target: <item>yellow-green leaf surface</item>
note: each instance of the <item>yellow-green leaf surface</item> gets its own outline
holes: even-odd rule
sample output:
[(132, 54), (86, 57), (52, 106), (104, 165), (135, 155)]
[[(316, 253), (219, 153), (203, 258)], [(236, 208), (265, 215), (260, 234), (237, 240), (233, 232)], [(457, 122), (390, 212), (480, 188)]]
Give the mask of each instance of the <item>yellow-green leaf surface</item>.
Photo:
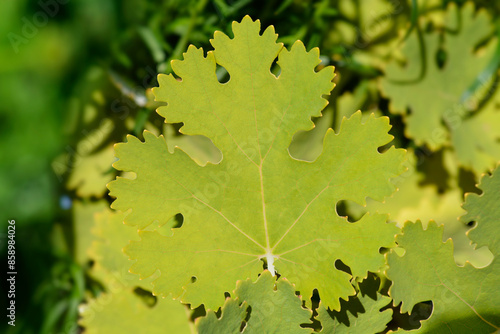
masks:
[[(117, 198), (112, 207), (122, 211), (129, 211), (124, 222), (142, 229), (155, 222), (165, 222), (178, 212), (184, 216), (184, 224), (169, 237), (156, 232), (140, 231), (141, 241), (132, 243), (124, 250), (136, 262), (130, 270), (144, 278), (159, 270), (161, 274), (154, 282), (154, 294), (171, 295), (195, 307), (202, 304), (213, 310), (224, 304), (224, 293), (234, 290), (236, 280), (257, 279), (265, 261), (270, 271), (288, 279), (307, 301), (317, 288), (324, 304), (335, 309), (339, 307), (339, 299), (354, 294), (350, 275), (335, 268), (334, 263), (338, 258), (350, 267), (353, 275), (363, 277), (370, 271), (378, 271), (384, 264), (379, 247), (392, 247), (398, 228), (386, 222), (385, 215), (366, 215), (354, 225), (337, 215), (335, 205), (339, 200), (348, 199), (363, 204), (368, 196), (380, 201), (395, 190), (389, 179), (401, 173), (404, 151), (391, 148), (381, 155), (376, 149), (391, 140), (388, 118), (370, 117), (363, 123), (359, 112), (341, 124), (339, 135), (330, 130), (325, 135), (322, 153), (313, 163), (294, 159), (287, 152), (293, 136), (297, 131), (312, 129), (311, 117), (317, 117), (328, 102), (322, 96), (328, 94), (333, 87), (333, 67), (327, 67), (317, 73), (314, 69), (320, 62), (318, 48), (307, 52), (301, 41), (296, 42), (289, 51), (276, 41), (277, 36), (271, 26), (259, 35), (260, 23), (245, 16), (241, 23), (233, 23), (234, 39), (218, 31), (211, 42), (215, 49), (204, 56), (203, 50), (190, 46), (182, 61), (172, 61), (172, 69), (182, 80), (177, 80), (171, 75), (159, 75), (160, 87), (153, 89), (157, 99), (168, 103), (157, 111), (169, 122), (183, 122), (182, 134), (207, 136), (221, 150), (223, 158), (219, 163), (199, 166), (182, 151), (169, 152), (164, 138), (145, 132), (143, 142), (130, 135), (127, 142), (116, 146), (116, 169), (137, 173), (136, 179), (119, 178), (109, 185), (110, 195)], [(231, 78), (227, 83), (220, 84), (215, 76), (216, 64), (226, 68)], [(269, 71), (275, 57), (282, 71), (277, 78)]]
[(191, 334), (195, 333), (193, 325), (189, 320), (189, 310), (177, 301), (168, 298), (155, 300), (156, 302), (148, 303), (140, 296), (130, 289), (120, 289), (112, 293), (103, 293), (99, 297), (80, 307), (80, 312), (82, 317), (79, 324), (85, 328), (83, 333), (88, 334), (102, 334), (145, 333), (152, 334), (159, 333)]
[[(394, 62), (387, 66), (386, 75), (381, 82), (383, 91), (390, 99), (390, 111), (405, 114), (407, 136), (414, 139), (417, 145), (427, 144), (431, 149), (436, 149), (450, 142), (450, 131), (456, 131), (462, 124), (461, 120), (468, 111), (466, 105), (460, 102), (462, 95), (471, 85), (490, 60), (494, 51), (495, 43), (491, 42), (484, 46), (480, 50), (476, 50), (477, 45), (490, 35), (493, 29), (489, 15), (483, 10), (476, 13), (472, 3), (468, 2), (460, 10), (453, 4), (449, 5), (446, 15), (445, 23), (447, 30), (444, 36), (436, 31), (423, 33), (423, 42), (425, 54), (421, 55), (418, 37), (415, 30), (403, 45), (403, 52), (406, 58), (406, 65), (402, 66)], [(436, 59), (439, 50), (446, 52), (446, 61), (441, 68)], [(470, 166), (470, 161), (462, 160), (462, 163)]]
[[(301, 298), (296, 296), (293, 286), (285, 279), (280, 279), (276, 281), (269, 271), (264, 271), (254, 284), (251, 280), (239, 281), (235, 292), (236, 300), (228, 299), (222, 309), (222, 315), (219, 320), (213, 312), (209, 312), (206, 317), (199, 319), (197, 326), (200, 334), (209, 333), (239, 333), (243, 326), (243, 333), (287, 333), (291, 334), (310, 333), (309, 329), (300, 327), (301, 324), (309, 324), (312, 312), (301, 307)], [(243, 323), (243, 319), (247, 317), (247, 312), (249, 312), (248, 320)], [(230, 322), (231, 326), (226, 327)]]
[(103, 210), (108, 207), (108, 202), (101, 200), (96, 202), (84, 201), (74, 201), (72, 210), (73, 220), (73, 227), (75, 236), (74, 245), (74, 255), (77, 262), (83, 264), (89, 260), (87, 252), (95, 237), (91, 232), (94, 222), (95, 214)]
[(461, 219), (465, 221), (474, 220), (478, 225), (468, 233), (471, 240), (479, 246), (488, 246), (495, 257), (492, 263), (485, 268), (477, 269), (467, 263), (461, 268), (453, 262), (453, 244), (450, 239), (446, 243), (442, 242), (443, 228), (437, 226), (434, 222), (430, 222), (424, 231), (420, 222), (414, 223), (407, 222), (401, 234), (397, 238), (398, 245), (406, 251), (401, 258), (393, 252), (388, 254), (388, 266), (387, 275), (393, 282), (390, 292), (395, 304), (402, 302), (401, 312), (410, 312), (414, 304), (424, 301), (433, 301), (433, 310), (430, 318), (422, 322), (422, 327), (417, 331), (424, 333), (492, 333), (500, 329), (500, 319), (498, 279), (500, 275), (500, 267), (499, 263), (500, 249), (498, 240), (500, 215), (500, 199), (499, 195), (500, 183), (500, 169), (497, 169), (492, 176), (484, 176), (480, 188), (484, 191), (482, 195), (468, 195), (464, 207), (469, 212)]
[(200, 165), (206, 165), (207, 162), (216, 163), (222, 159), (221, 153), (213, 144), (209, 139), (203, 136), (198, 136), (176, 135), (175, 130), (170, 124), (165, 124), (163, 132), (170, 152), (173, 153), (176, 147), (188, 154), (192, 159)]

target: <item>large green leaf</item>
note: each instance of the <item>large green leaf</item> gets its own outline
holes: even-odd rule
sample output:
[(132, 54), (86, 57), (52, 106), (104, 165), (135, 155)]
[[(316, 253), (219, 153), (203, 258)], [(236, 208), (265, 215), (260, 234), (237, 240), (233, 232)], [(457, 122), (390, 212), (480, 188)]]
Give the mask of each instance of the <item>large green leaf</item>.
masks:
[(389, 292), (396, 304), (402, 302), (401, 312), (409, 312), (415, 304), (424, 301), (433, 301), (433, 312), (429, 319), (422, 322), (422, 327), (417, 331), (424, 333), (490, 333), (500, 329), (500, 312), (498, 306), (500, 295), (498, 287), (498, 278), (500, 274), (500, 249), (498, 240), (500, 216), (500, 199), (499, 195), (500, 183), (500, 169), (497, 168), (493, 175), (484, 177), (480, 186), (484, 192), (481, 196), (468, 194), (464, 208), (469, 211), (462, 219), (463, 221), (476, 220), (478, 226), (469, 232), (470, 238), (480, 246), (487, 245), (495, 256), (492, 263), (485, 268), (477, 269), (467, 262), (461, 268), (453, 262), (453, 244), (450, 239), (446, 243), (442, 242), (443, 227), (439, 227), (433, 222), (429, 223), (425, 231), (420, 223), (407, 223), (403, 229), (402, 235), (397, 237), (397, 242), (406, 252), (401, 258), (393, 252), (389, 253), (387, 276), (394, 282)]
[[(216, 31), (212, 44), (216, 48), (204, 57), (203, 50), (190, 46), (182, 61), (173, 61), (172, 68), (183, 80), (178, 80), (172, 75), (159, 75), (160, 87), (153, 90), (158, 100), (169, 103), (157, 111), (169, 122), (183, 122), (182, 134), (207, 136), (222, 151), (223, 159), (216, 165), (199, 166), (179, 149), (170, 154), (164, 139), (145, 131), (143, 142), (130, 135), (127, 143), (116, 145), (117, 169), (136, 173), (136, 179), (119, 178), (109, 185), (110, 195), (117, 197), (112, 207), (124, 211), (131, 210), (124, 222), (142, 229), (155, 222), (165, 222), (178, 212), (184, 216), (183, 226), (168, 237), (155, 232), (140, 231), (141, 241), (131, 243), (125, 251), (136, 262), (130, 270), (144, 278), (159, 270), (162, 274), (154, 282), (154, 294), (170, 295), (194, 306), (204, 303), (207, 308), (215, 309), (224, 303), (224, 293), (234, 290), (236, 280), (255, 279), (263, 269), (263, 260), (272, 274), (278, 273), (289, 280), (307, 301), (316, 288), (325, 304), (333, 309), (339, 308), (339, 299), (354, 294), (350, 275), (335, 268), (334, 262), (339, 259), (351, 268), (352, 275), (363, 277), (370, 271), (378, 271), (384, 264), (379, 247), (392, 247), (397, 229), (393, 224), (387, 224), (385, 215), (366, 215), (354, 225), (337, 215), (335, 205), (339, 200), (348, 199), (363, 204), (367, 196), (381, 201), (395, 190), (389, 179), (401, 173), (404, 151), (391, 148), (381, 155), (376, 149), (391, 140), (388, 118), (370, 117), (362, 123), (360, 112), (343, 121), (338, 135), (330, 129), (325, 135), (322, 153), (313, 163), (294, 159), (286, 151), (295, 132), (312, 128), (311, 117), (318, 116), (328, 102), (322, 97), (332, 90), (333, 67), (327, 67), (316, 73), (314, 69), (320, 63), (318, 48), (307, 52), (301, 42), (295, 42), (290, 51), (275, 42), (277, 37), (271, 26), (260, 36), (260, 23), (245, 16), (242, 22), (233, 24), (234, 39)], [(225, 68), (232, 78), (225, 85), (218, 82), (215, 73), (217, 63)], [(269, 70), (277, 55), (281, 73), (277, 78)]]

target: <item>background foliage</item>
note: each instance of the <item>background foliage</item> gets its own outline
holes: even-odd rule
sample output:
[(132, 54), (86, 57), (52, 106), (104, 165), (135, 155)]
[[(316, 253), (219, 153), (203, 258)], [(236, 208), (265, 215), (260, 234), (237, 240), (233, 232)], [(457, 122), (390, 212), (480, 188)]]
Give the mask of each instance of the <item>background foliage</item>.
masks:
[[(118, 219), (107, 209), (111, 201), (105, 185), (118, 174), (112, 167), (114, 143), (123, 141), (128, 132), (142, 138), (143, 129), (165, 134), (171, 148), (181, 146), (201, 163), (218, 160), (217, 152), (202, 138), (186, 139), (177, 132), (179, 126), (166, 126), (154, 111), (157, 106), (149, 89), (158, 85), (155, 75), (170, 72), (170, 60), (179, 59), (190, 43), (211, 50), (208, 42), (216, 29), (229, 34), (231, 22), (248, 14), (264, 26), (273, 25), (287, 48), (298, 38), (309, 48), (319, 46), (323, 65), (335, 65), (337, 86), (330, 97), (330, 104), (312, 132), (297, 134), (290, 148), (292, 156), (312, 161), (320, 152), (322, 138), (328, 127), (337, 130), (343, 116), (349, 116), (358, 109), (390, 117), (395, 145), (409, 150), (408, 172), (395, 181), (400, 190), (383, 204), (369, 200), (368, 209), (386, 213), (401, 226), (407, 220), (421, 219), (424, 225), (431, 219), (444, 226), (444, 238), (453, 237), (455, 262), (462, 264), (467, 260), (479, 267), (491, 262), (492, 255), (486, 246), (475, 250), (465, 233), (471, 226), (456, 219), (465, 213), (461, 206), (465, 192), (481, 192), (476, 186), (482, 174), (492, 170), (500, 160), (500, 94), (496, 87), (500, 54), (497, 41), (500, 4), (494, 1), (405, 1), (401, 0), (353, 1), (269, 1), (265, 2), (212, 0), (192, 1), (31, 1), (23, 0), (1, 2), (0, 42), (0, 199), (2, 216), (0, 240), (3, 253), (7, 218), (17, 222), (17, 327), (8, 329), (8, 333), (79, 333), (79, 305), (107, 293), (113, 293), (113, 264), (102, 264), (98, 247), (111, 247), (103, 238), (107, 219)], [(145, 290), (120, 291), (114, 302), (136, 298), (141, 303), (154, 305), (154, 298)], [(418, 327), (418, 319), (409, 319), (395, 306), (390, 329)], [(337, 211), (356, 221), (366, 209), (350, 202), (338, 203)], [(1, 309), (6, 305), (6, 281), (2, 278)], [(428, 305), (422, 304), (418, 313), (428, 317)], [(435, 127), (426, 130), (429, 119), (435, 119)], [(227, 74), (221, 68), (217, 75), (223, 80)], [(204, 314), (204, 310), (197, 310), (191, 318)], [(171, 220), (164, 230), (179, 223)]]

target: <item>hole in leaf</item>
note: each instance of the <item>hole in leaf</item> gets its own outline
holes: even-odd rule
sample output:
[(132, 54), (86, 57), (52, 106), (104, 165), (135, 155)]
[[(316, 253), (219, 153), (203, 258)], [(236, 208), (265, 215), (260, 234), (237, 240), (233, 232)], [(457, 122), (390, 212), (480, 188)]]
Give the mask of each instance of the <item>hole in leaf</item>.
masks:
[(379, 254), (382, 254), (383, 255), (389, 252), (390, 250), (390, 248), (382, 247), (380, 247), (379, 250)]
[(229, 298), (231, 298), (230, 293), (228, 292), (224, 292), (224, 295), (226, 299)]
[[(240, 332), (243, 332), (245, 328), (246, 327), (249, 320), (250, 320), (252, 309), (250, 305), (248, 305), (246, 309), (246, 313), (245, 317), (241, 323), (240, 328)], [(241, 303), (240, 306), (241, 308)]]
[(178, 228), (182, 227), (184, 220), (184, 218), (182, 214), (180, 212), (173, 217), (173, 222), (171, 228)]
[(217, 164), (222, 160), (222, 153), (215, 145), (212, 140), (202, 135), (186, 135), (182, 133), (184, 124), (182, 123), (177, 123), (173, 124), (165, 124), (163, 132), (170, 153), (174, 153), (177, 148), (184, 152), (200, 166), (204, 166), (208, 163)]
[(320, 71), (327, 66), (330, 65), (330, 59), (328, 56), (320, 55), (320, 63), (316, 66), (314, 70), (316, 73)]
[[(242, 321), (241, 325), (240, 326), (240, 332), (241, 334), (244, 330), (247, 324), (247, 323), (246, 321)], [(249, 315), (249, 313), (246, 314)]]
[(312, 120), (315, 126), (310, 130), (305, 131), (301, 130), (295, 133), (292, 140), (288, 148), (288, 152), (294, 159), (308, 161), (315, 161), (321, 154), (324, 148), (324, 139), (326, 133), (331, 126), (334, 118), (334, 112), (333, 108), (328, 108), (322, 111), (322, 116), (318, 117), (313, 117)]
[(244, 321), (245, 323), (248, 322), (251, 316), (252, 308), (249, 304), (247, 308), (247, 313), (245, 318)]
[(230, 75), (226, 69), (218, 64), (216, 64), (216, 75), (219, 82), (219, 83), (223, 84), (227, 83), (230, 79)]
[[(312, 309), (314, 309), (318, 307), (319, 306), (320, 298), (319, 294), (317, 289), (314, 289), (311, 297)], [(300, 296), (300, 292), (298, 292), (299, 294)], [(305, 304), (305, 301), (304, 302)]]
[[(317, 309), (319, 306), (320, 298), (317, 289), (314, 289), (313, 292), (311, 299), (311, 306), (312, 314), (310, 319), (311, 323), (301, 324), (300, 326), (303, 328), (309, 328), (315, 331), (315, 332), (319, 332), (321, 329), (321, 324), (317, 319), (318, 314)], [(302, 300), (302, 307), (307, 309), (306, 302)], [(300, 292), (296, 292), (296, 295), (300, 295)]]
[(475, 221), (471, 221), (466, 224), (466, 225), (470, 227), (471, 227), (475, 226), (476, 222)]
[(349, 223), (353, 223), (359, 221), (363, 217), (367, 210), (362, 206), (352, 201), (346, 200), (340, 200), (336, 205), (336, 210), (337, 214), (341, 217), (346, 217)]
[(222, 309), (220, 306), (217, 311), (216, 310), (215, 314), (218, 319), (220, 319), (222, 315)]
[(377, 148), (377, 151), (382, 154), (383, 153), (385, 153), (390, 147), (394, 146), (394, 138), (392, 141), (384, 145)]
[(413, 111), (411, 107), (407, 107), (406, 109), (406, 113), (409, 117), (413, 112)]
[(192, 276), (191, 279), (191, 283), (195, 283), (197, 280), (198, 279), (194, 276)]
[(149, 307), (153, 307), (157, 302), (157, 297), (152, 295), (152, 293), (139, 287), (138, 287), (134, 289), (134, 293)]
[(133, 172), (123, 172), (118, 176), (131, 180), (135, 180), (137, 177), (137, 173)]
[(473, 254), (468, 256), (466, 259), (468, 261), (476, 268), (483, 268), (489, 266), (492, 262), (495, 257), (491, 251), (487, 246), (483, 246), (478, 248), (476, 244), (476, 248), (473, 253)]
[(343, 263), (340, 259), (339, 259), (335, 261), (335, 268), (346, 273), (350, 275), (352, 275), (352, 273), (349, 267)]
[[(206, 316), (206, 312), (205, 308), (203, 304), (200, 305), (200, 306), (194, 309), (190, 317), (190, 319), (193, 323), (195, 319), (199, 317), (203, 317)], [(190, 311), (190, 306), (188, 305), (186, 305), (188, 308)]]
[(173, 71), (171, 71), (172, 76), (178, 81), (182, 81), (182, 78), (179, 76)]
[(179, 213), (172, 217), (165, 223), (158, 225), (157, 222), (151, 225), (151, 227), (148, 227), (147, 230), (155, 230), (164, 236), (170, 236), (174, 235), (172, 229), (176, 229), (182, 227), (183, 223), (183, 218), (182, 214)]
[(435, 58), (436, 56), (436, 62), (439, 69), (445, 68), (444, 67), (447, 61), (447, 53), (443, 48), (439, 48), (436, 53)]
[(275, 58), (270, 68), (270, 72), (277, 78), (280, 76), (281, 72), (281, 68), (277, 62), (278, 60), (278, 58)]
[[(263, 262), (263, 270), (267, 270), (268, 269), (267, 260), (265, 257), (263, 257), (259, 259)], [(260, 277), (260, 274), (259, 275)]]

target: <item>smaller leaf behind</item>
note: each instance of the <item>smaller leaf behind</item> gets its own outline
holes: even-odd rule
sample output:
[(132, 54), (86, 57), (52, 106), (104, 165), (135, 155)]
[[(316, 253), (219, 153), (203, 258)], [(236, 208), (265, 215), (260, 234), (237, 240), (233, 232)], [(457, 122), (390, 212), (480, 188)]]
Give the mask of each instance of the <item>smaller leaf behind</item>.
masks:
[(343, 333), (356, 334), (377, 333), (381, 332), (386, 328), (386, 324), (392, 319), (392, 310), (388, 309), (381, 312), (381, 308), (385, 307), (391, 300), (390, 298), (379, 294), (377, 290), (379, 282), (376, 282), (376, 288), (368, 293), (363, 292), (362, 290), (367, 290), (362, 288), (355, 297), (350, 297), (348, 301), (341, 301), (341, 308), (340, 312), (330, 310), (326, 308), (320, 303), (318, 310), (318, 316), (315, 318), (320, 321), (322, 326), (321, 333)]
[[(245, 308), (250, 313), (244, 328), (244, 333), (287, 333), (292, 334), (309, 333), (309, 329), (300, 327), (301, 324), (310, 323), (311, 311), (301, 307), (301, 298), (295, 294), (295, 289), (287, 279), (275, 279), (267, 269), (254, 283), (250, 279), (238, 282), (235, 292), (236, 299), (227, 299), (222, 309), (222, 316), (218, 320), (213, 312), (208, 312), (207, 316), (197, 321), (197, 325), (200, 334), (209, 333), (240, 333), (239, 328), (246, 315)], [(238, 331), (234, 330), (238, 323)], [(237, 305), (243, 301), (242, 306)]]
[(480, 269), (475, 268), (467, 262), (464, 267), (457, 266), (453, 259), (453, 243), (450, 239), (446, 243), (442, 242), (443, 226), (437, 226), (434, 221), (429, 222), (427, 229), (423, 230), (421, 222), (415, 223), (407, 222), (402, 230), (402, 234), (397, 237), (397, 242), (406, 252), (401, 258), (393, 251), (387, 254), (388, 267), (387, 276), (394, 282), (389, 291), (396, 305), (402, 302), (401, 308), (402, 312), (410, 312), (415, 304), (425, 301), (433, 301), (433, 311), (431, 317), (427, 320), (422, 322), (422, 327), (416, 332), (421, 333), (490, 333), (500, 328), (500, 315), (493, 305), (499, 300), (497, 284), (495, 280), (499, 272), (497, 266), (493, 265)]

